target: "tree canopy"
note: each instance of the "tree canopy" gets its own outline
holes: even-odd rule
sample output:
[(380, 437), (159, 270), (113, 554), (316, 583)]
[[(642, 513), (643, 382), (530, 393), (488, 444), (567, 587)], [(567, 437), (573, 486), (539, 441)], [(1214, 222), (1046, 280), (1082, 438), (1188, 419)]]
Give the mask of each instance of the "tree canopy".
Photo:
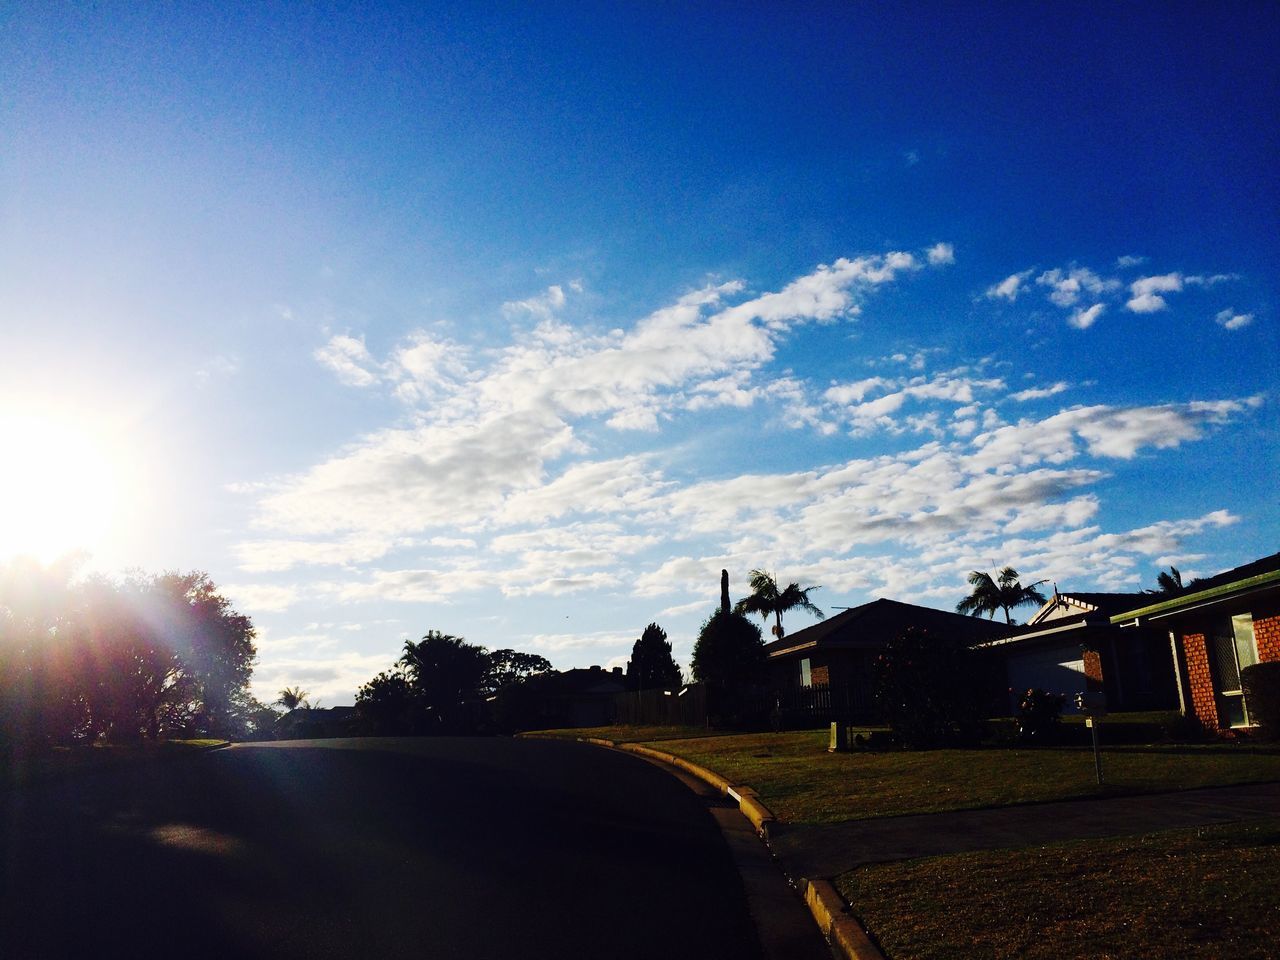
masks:
[(102, 578), (75, 579), (75, 564), (62, 563), (44, 567), (26, 558), (0, 566), (0, 747), (87, 743), (99, 740), (123, 741), (165, 734), (243, 736), (254, 726), (253, 715), (263, 707), (247, 693), (255, 656), (255, 632), (250, 619), (234, 610), (205, 573), (138, 575), (119, 583)]
[(1003, 611), (1007, 623), (1012, 624), (1011, 610), (1030, 603), (1045, 604), (1047, 597), (1037, 588), (1044, 580), (1024, 587), (1020, 582), (1018, 572), (1009, 565), (1000, 570), (996, 579), (984, 571), (972, 571), (967, 578), (972, 588), (971, 593), (956, 605), (956, 609), (959, 613), (993, 618), (996, 611)]
[(782, 614), (796, 608), (802, 609), (821, 619), (825, 617), (824, 612), (810, 601), (809, 593), (822, 587), (814, 585), (802, 588), (795, 582), (788, 583), (785, 588), (780, 588), (773, 575), (760, 569), (752, 569), (749, 574), (748, 582), (752, 592), (735, 606), (735, 612), (741, 614), (759, 614), (766, 623), (771, 615), (776, 622), (771, 632), (779, 639), (783, 638)]
[(682, 673), (672, 654), (672, 647), (663, 628), (656, 623), (650, 623), (635, 642), (626, 669), (628, 687), (633, 690), (648, 689), (678, 689), (682, 683)]

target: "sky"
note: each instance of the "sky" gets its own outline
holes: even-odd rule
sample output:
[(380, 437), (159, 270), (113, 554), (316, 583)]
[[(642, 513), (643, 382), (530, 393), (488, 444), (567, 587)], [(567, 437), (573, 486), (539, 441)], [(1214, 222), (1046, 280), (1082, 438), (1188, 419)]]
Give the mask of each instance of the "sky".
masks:
[(1273, 4), (465, 4), (18, 3), (0, 9), (0, 452), (0, 556), (85, 551), (87, 572), (205, 570), (259, 631), (255, 690), (267, 701), (288, 684), (338, 706), (429, 628), (544, 655), (557, 667), (622, 664), (647, 622), (662, 624), (684, 664), (728, 568), (735, 598), (754, 567), (809, 586), (828, 613), (882, 596), (951, 610), (964, 595), (967, 572), (1008, 566), (1068, 590), (1137, 591), (1172, 563), (1188, 577), (1213, 573), (1278, 551), (1277, 253), (1280, 7)]

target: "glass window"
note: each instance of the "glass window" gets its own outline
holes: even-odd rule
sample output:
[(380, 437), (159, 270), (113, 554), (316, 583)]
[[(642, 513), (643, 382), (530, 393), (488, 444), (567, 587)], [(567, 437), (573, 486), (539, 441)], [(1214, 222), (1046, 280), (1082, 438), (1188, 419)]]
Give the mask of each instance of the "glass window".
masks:
[(1221, 723), (1233, 727), (1243, 726), (1249, 723), (1246, 706), (1242, 694), (1240, 674), (1244, 668), (1257, 662), (1251, 614), (1246, 613), (1223, 619), (1214, 629), (1210, 644), (1218, 688), (1218, 706)]
[(801, 686), (812, 686), (811, 662), (809, 658), (805, 658), (800, 661), (800, 682)]

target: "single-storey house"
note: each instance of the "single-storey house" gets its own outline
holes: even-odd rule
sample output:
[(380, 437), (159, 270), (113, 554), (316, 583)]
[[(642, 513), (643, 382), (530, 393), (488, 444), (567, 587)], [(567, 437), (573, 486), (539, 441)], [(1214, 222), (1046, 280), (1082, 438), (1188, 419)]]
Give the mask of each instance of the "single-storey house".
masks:
[(1147, 627), (1124, 632), (1110, 621), (1112, 615), (1150, 600), (1150, 595), (1134, 593), (1059, 592), (1056, 588), (1053, 596), (1023, 625), (1010, 628), (1008, 635), (983, 645), (1002, 661), (1009, 690), (1009, 710), (1016, 710), (1017, 701), (1027, 690), (1036, 688), (1066, 696), (1065, 712), (1074, 712), (1076, 693), (1104, 691), (1111, 711), (1173, 709), (1178, 706), (1168, 636)]
[(1125, 630), (1154, 629), (1164, 632), (1174, 652), (1176, 689), (1183, 714), (1195, 717), (1208, 732), (1229, 737), (1250, 728), (1249, 708), (1241, 688), (1240, 671), (1254, 663), (1280, 659), (1280, 552), (1195, 583), (1191, 588), (1175, 596), (1148, 595), (1145, 602), (1114, 614), (1109, 620)]
[(885, 645), (911, 627), (962, 638), (975, 645), (1002, 635), (1008, 631), (1006, 624), (883, 598), (849, 609), (765, 645), (769, 679), (785, 711), (788, 695), (812, 688), (825, 688), (838, 700), (822, 707), (851, 718), (873, 716), (874, 661)]
[(536, 729), (602, 726), (613, 723), (616, 719), (615, 698), (627, 690), (626, 678), (620, 666), (607, 670), (598, 666), (537, 674), (507, 688), (497, 696), (495, 705), (501, 725), (515, 729)]

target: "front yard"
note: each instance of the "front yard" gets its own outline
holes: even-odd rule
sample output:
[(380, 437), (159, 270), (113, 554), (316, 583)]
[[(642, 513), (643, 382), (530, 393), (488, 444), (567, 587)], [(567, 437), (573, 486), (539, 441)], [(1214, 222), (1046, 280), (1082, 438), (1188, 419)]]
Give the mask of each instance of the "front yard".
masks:
[(1105, 785), (1100, 791), (1094, 779), (1092, 752), (1086, 748), (1047, 748), (827, 753), (828, 732), (819, 731), (679, 737), (681, 733), (706, 733), (685, 728), (637, 728), (611, 727), (585, 731), (557, 731), (564, 736), (596, 736), (617, 741), (643, 742), (716, 771), (733, 782), (755, 787), (764, 803), (781, 819), (801, 824), (1064, 799), (1176, 790), (1208, 786), (1280, 780), (1280, 751), (1229, 745), (1117, 746), (1104, 750)]
[(1275, 958), (1280, 902), (1280, 818), (1103, 840), (1072, 841), (1025, 849), (989, 851), (862, 867), (838, 877), (837, 887), (892, 960), (924, 960), (1025, 958), (1029, 960), (1093, 960), (1122, 957), (1161, 960), (1180, 958)]

